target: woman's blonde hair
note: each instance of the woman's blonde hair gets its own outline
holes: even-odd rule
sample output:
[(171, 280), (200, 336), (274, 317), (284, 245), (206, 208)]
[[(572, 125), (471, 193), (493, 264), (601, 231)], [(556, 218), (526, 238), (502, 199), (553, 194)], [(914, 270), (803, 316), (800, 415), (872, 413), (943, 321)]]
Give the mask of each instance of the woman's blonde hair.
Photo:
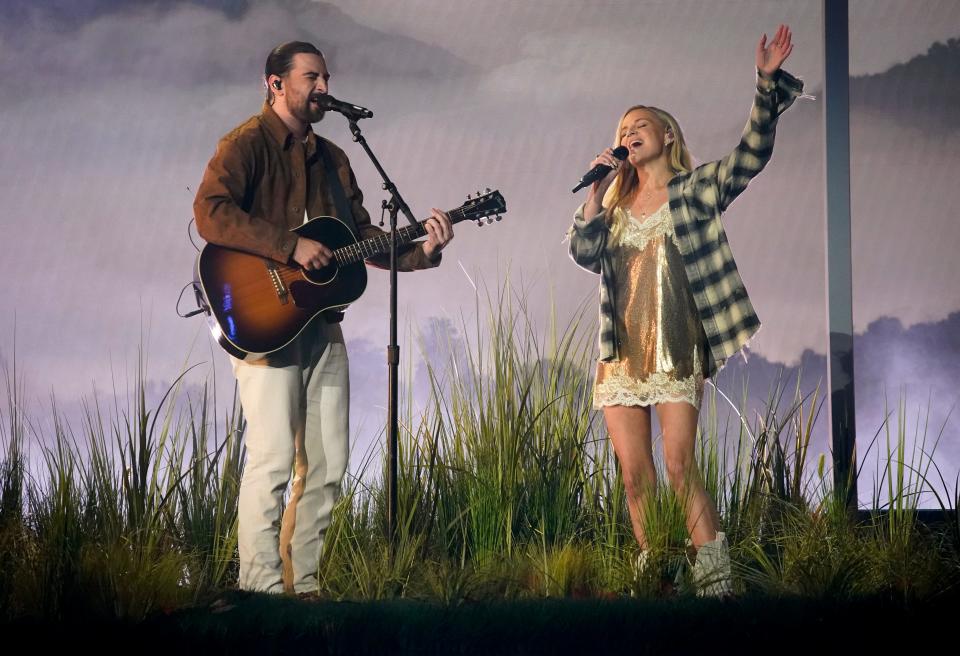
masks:
[[(616, 177), (604, 196), (605, 218), (611, 230), (612, 243), (618, 242), (627, 219), (625, 209), (633, 200), (638, 190), (638, 179), (633, 166), (621, 166)], [(692, 170), (692, 157), (688, 149), (681, 129), (675, 118), (667, 112), (656, 107), (640, 105), (635, 105), (626, 110), (618, 122), (613, 144), (614, 149), (620, 145), (623, 122), (630, 113), (636, 110), (645, 110), (655, 117), (661, 124), (662, 128), (672, 133), (673, 139), (669, 147), (669, 165), (674, 173), (686, 173)]]

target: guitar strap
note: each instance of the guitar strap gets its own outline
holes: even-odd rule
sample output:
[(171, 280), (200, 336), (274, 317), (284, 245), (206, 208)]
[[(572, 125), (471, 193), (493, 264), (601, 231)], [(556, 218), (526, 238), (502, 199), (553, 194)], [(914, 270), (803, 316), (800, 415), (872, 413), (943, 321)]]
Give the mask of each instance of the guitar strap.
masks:
[(328, 184), (331, 190), (337, 213), (337, 217), (347, 225), (356, 237), (360, 237), (356, 226), (351, 208), (344, 191), (338, 174), (334, 165), (332, 157), (323, 139), (317, 136), (317, 149), (322, 160)]
[[(350, 205), (347, 199), (331, 155), (323, 139), (317, 136), (317, 150), (322, 160), (326, 176), (334, 201), (338, 218), (347, 225), (356, 238), (360, 238)], [(343, 311), (328, 310), (322, 313), (328, 323), (339, 323), (344, 317)]]

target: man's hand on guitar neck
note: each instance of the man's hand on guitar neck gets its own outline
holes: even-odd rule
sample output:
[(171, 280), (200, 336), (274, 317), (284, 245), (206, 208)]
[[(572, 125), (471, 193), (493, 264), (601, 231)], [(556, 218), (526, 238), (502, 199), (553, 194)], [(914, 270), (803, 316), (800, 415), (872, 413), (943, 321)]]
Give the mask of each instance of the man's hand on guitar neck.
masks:
[[(434, 262), (439, 258), (440, 252), (453, 238), (453, 227), (448, 214), (438, 209), (433, 208), (431, 217), (422, 223), (427, 234), (427, 238), (423, 245), (423, 251), (427, 258)], [(297, 241), (291, 258), (307, 271), (317, 270), (329, 265), (333, 258), (333, 253), (327, 246), (315, 240), (300, 236)]]
[(452, 240), (454, 235), (451, 221), (448, 214), (436, 208), (432, 208), (432, 216), (424, 222), (424, 227), (427, 233), (427, 239), (423, 247), (423, 251), (427, 258), (435, 262), (439, 257), (440, 252), (444, 247), (448, 243)]
[(308, 271), (322, 268), (328, 265), (333, 257), (332, 251), (323, 244), (314, 240), (303, 237), (298, 237), (292, 257), (293, 260)]

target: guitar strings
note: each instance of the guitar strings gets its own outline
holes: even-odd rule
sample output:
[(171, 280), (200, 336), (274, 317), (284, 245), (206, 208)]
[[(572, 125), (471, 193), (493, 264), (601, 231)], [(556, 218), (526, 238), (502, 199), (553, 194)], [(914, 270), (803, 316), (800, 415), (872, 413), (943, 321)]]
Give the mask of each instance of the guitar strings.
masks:
[[(385, 251), (389, 248), (389, 232), (381, 235), (342, 247), (334, 251), (334, 256), (339, 264), (350, 264)], [(423, 221), (413, 225), (405, 226), (397, 230), (400, 245), (427, 233)], [(458, 220), (464, 219), (467, 213), (464, 209), (458, 208), (449, 212), (450, 216)]]

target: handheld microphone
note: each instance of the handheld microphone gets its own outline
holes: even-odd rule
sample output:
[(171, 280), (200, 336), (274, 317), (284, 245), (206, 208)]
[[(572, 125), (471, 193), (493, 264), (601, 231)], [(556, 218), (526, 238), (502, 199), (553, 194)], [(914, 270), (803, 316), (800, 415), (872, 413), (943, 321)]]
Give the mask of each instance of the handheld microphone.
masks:
[[(612, 170), (611, 167), (604, 164), (598, 164), (581, 178), (577, 186), (572, 189), (574, 193), (598, 180), (602, 179)], [(626, 147), (620, 146), (613, 150), (612, 155), (618, 160), (623, 161), (627, 156), (629, 152)]]
[(366, 108), (339, 100), (328, 94), (324, 94), (317, 97), (317, 102), (322, 109), (339, 113), (351, 120), (356, 120), (373, 117), (373, 112)]

